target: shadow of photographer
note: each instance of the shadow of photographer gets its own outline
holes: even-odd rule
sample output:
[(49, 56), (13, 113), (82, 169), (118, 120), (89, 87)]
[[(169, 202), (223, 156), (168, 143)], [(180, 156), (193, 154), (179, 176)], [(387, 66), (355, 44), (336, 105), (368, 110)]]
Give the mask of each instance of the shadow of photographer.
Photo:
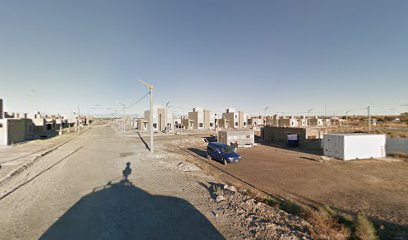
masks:
[(127, 163), (125, 169), (122, 171), (123, 177), (120, 181), (114, 182), (109, 182), (105, 185), (94, 189), (91, 193), (83, 197), (73, 206), (66, 212), (39, 238), (43, 240), (50, 239), (162, 239), (225, 239), (204, 215), (203, 215), (188, 202), (184, 199), (173, 197), (156, 195), (152, 195), (145, 191), (135, 186), (128, 178), (132, 171), (130, 167), (130, 163)]

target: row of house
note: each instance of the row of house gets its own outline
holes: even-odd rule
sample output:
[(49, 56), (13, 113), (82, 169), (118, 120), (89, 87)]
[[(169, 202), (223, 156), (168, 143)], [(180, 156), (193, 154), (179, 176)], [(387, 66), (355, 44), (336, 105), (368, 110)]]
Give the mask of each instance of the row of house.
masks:
[(249, 122), (250, 127), (268, 126), (279, 127), (305, 128), (308, 127), (330, 127), (336, 119), (328, 118), (320, 118), (316, 116), (312, 117), (300, 116), (302, 117), (290, 116), (280, 116), (276, 114), (272, 116), (260, 117), (262, 116), (250, 117)]
[[(246, 128), (248, 125), (248, 118), (247, 114), (234, 108), (227, 108), (225, 112), (220, 115), (214, 112), (207, 110), (203, 107), (193, 107), (192, 111), (187, 113), (187, 115), (176, 118), (174, 117), (172, 112), (165, 108), (158, 106), (153, 106), (153, 131), (162, 131), (176, 129), (199, 130), (213, 130), (217, 128), (224, 129), (229, 129)], [(144, 113), (144, 118), (140, 118), (131, 120), (131, 126), (139, 130), (144, 130), (148, 129), (150, 116), (150, 111), (147, 109)]]
[(185, 129), (198, 130), (213, 130), (217, 128), (220, 129), (231, 129), (246, 128), (248, 125), (248, 118), (247, 114), (234, 108), (227, 108), (225, 112), (220, 117), (218, 114), (208, 110), (202, 107), (194, 107), (192, 112), (188, 112), (188, 116), (181, 118), (181, 128)]
[[(153, 106), (153, 127), (154, 131), (162, 131), (180, 128), (190, 130), (204, 130), (227, 129), (232, 129), (257, 128), (263, 126), (265, 126), (299, 128), (316, 127), (329, 127), (332, 125), (342, 125), (341, 119), (314, 116), (310, 117), (303, 116), (299, 117), (295, 116), (280, 116), (276, 114), (272, 116), (249, 116), (244, 112), (240, 111), (235, 108), (228, 108), (221, 115), (206, 109), (203, 107), (193, 107), (192, 111), (187, 113), (187, 115), (178, 118), (174, 118), (172, 113), (169, 109), (158, 106)], [(144, 112), (144, 117), (133, 121), (133, 127), (142, 130), (148, 129), (149, 123), (150, 111), (148, 110)]]
[(42, 115), (39, 111), (33, 114), (23, 113), (13, 113), (5, 112), (4, 109), (3, 100), (0, 98), (0, 145), (11, 145), (20, 142), (32, 140), (34, 139), (51, 137), (57, 135), (59, 130), (66, 127), (72, 127), (79, 122), (80, 124), (85, 125), (89, 121), (85, 116), (78, 119), (72, 119), (58, 115)]

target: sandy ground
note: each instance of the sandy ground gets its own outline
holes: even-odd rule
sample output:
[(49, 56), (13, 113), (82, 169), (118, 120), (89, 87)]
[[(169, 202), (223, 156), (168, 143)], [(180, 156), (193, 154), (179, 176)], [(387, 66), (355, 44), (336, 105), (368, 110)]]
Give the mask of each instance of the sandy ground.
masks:
[[(213, 184), (219, 184), (216, 179), (207, 175), (194, 165), (177, 156), (167, 152), (161, 147), (166, 141), (157, 141), (157, 153), (153, 155), (149, 153), (142, 137), (132, 134), (123, 135), (115, 132), (111, 127), (97, 126), (39, 159), (25, 170), (0, 184), (0, 239), (161, 239), (310, 239), (307, 222), (268, 206), (264, 206), (238, 192), (232, 192), (225, 195), (225, 200), (218, 201), (208, 188)], [(266, 217), (262, 217), (261, 213), (268, 213)], [(235, 198), (235, 202), (227, 201)]]
[(39, 156), (45, 154), (52, 149), (61, 145), (67, 142), (76, 137), (79, 134), (75, 132), (70, 132), (62, 135), (63, 136), (58, 136), (47, 139), (39, 139), (18, 144), (10, 146), (0, 146), (0, 182), (5, 179), (9, 175), (26, 164), (29, 163)]
[(242, 159), (239, 164), (232, 164), (225, 166), (215, 161), (209, 161), (205, 158), (206, 154), (205, 149), (206, 144), (201, 141), (193, 140), (190, 144), (184, 139), (167, 146), (176, 150), (181, 147), (187, 155), (192, 154), (198, 157), (193, 161), (214, 174), (238, 182), (242, 181), (273, 195), (279, 195), (305, 202), (309, 202), (326, 205), (343, 212), (352, 213), (363, 212), (379, 223), (394, 227), (408, 229), (408, 162), (390, 159), (376, 160), (342, 161), (333, 159), (322, 162), (321, 156), (271, 146), (259, 145), (253, 148), (239, 149)]

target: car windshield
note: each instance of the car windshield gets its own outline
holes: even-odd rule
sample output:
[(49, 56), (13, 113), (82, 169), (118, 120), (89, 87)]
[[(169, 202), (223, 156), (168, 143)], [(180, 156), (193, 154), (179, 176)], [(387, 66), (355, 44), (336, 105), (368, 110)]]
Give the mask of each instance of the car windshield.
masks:
[(226, 147), (221, 147), (221, 152), (224, 153), (228, 153), (233, 151), (233, 148), (230, 146), (224, 146)]

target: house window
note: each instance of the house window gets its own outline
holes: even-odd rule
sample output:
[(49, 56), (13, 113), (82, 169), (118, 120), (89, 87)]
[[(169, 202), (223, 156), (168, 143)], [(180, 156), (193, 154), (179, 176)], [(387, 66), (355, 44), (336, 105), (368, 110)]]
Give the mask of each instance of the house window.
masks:
[(235, 122), (235, 126), (238, 126), (238, 122)]
[(200, 128), (203, 127), (203, 123), (199, 123), (199, 126)]
[(153, 128), (157, 128), (157, 124), (155, 122), (153, 125)]
[(213, 127), (213, 123), (210, 123), (210, 127)]
[(243, 122), (243, 125), (246, 126), (246, 122)]

